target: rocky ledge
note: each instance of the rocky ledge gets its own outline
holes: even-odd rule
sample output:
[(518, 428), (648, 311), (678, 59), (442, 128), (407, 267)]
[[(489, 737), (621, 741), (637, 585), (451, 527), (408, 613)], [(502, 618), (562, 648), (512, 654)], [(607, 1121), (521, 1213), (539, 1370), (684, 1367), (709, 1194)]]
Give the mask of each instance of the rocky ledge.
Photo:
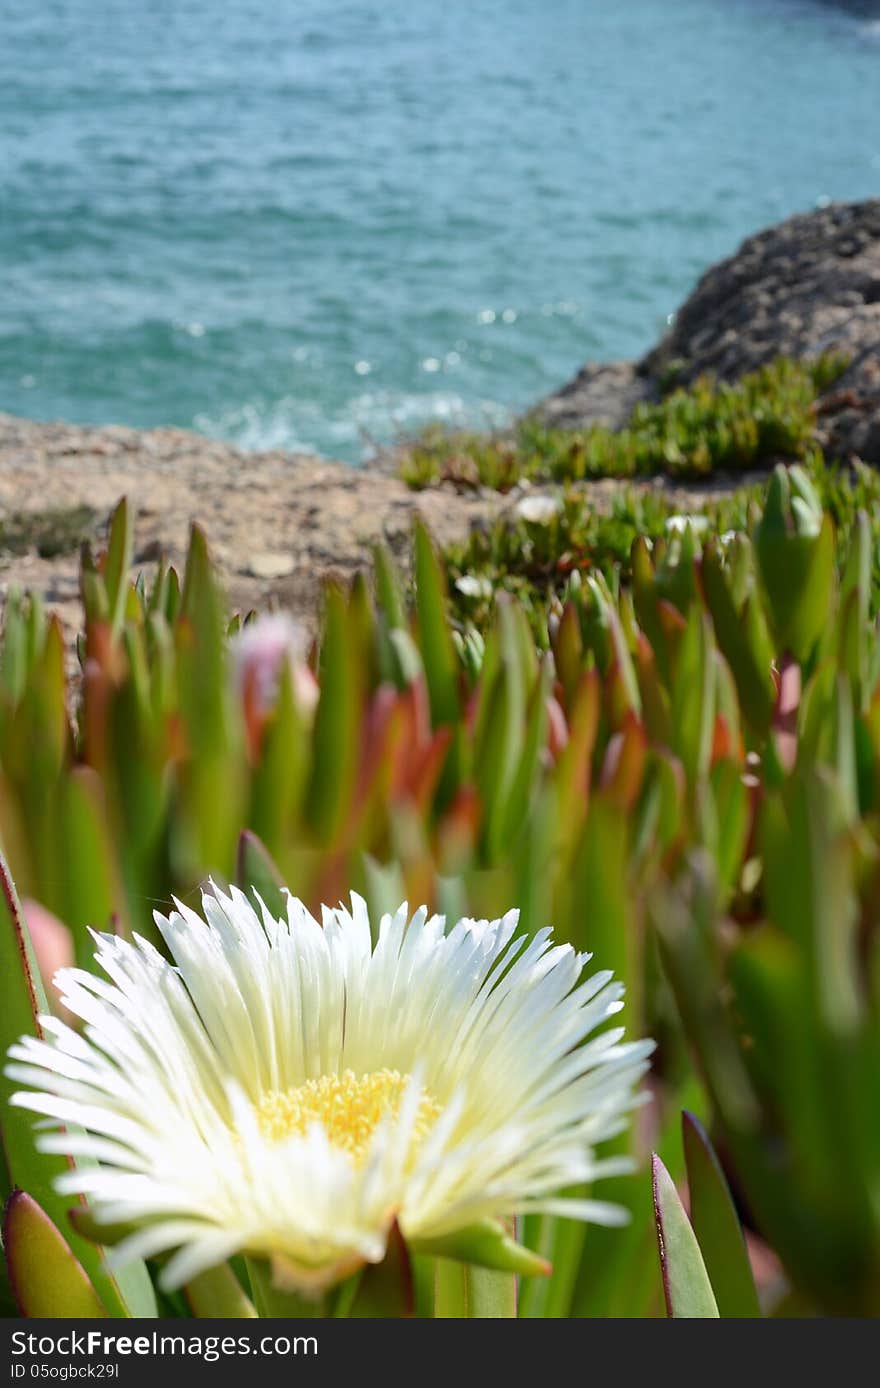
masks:
[(78, 547), (81, 539), (100, 541), (112, 508), (121, 496), (128, 496), (136, 516), (136, 563), (148, 573), (162, 552), (181, 565), (191, 522), (198, 521), (206, 532), (235, 609), (243, 610), (272, 600), (310, 623), (318, 606), (318, 589), (324, 577), (348, 577), (368, 560), (373, 545), (381, 539), (405, 561), (415, 516), (421, 516), (441, 544), (465, 537), (474, 519), (489, 520), (505, 503), (494, 493), (411, 492), (397, 477), (308, 456), (273, 452), (252, 455), (180, 428), (143, 431), (115, 426), (98, 428), (38, 423), (0, 414), (0, 597), (12, 583), (40, 592), (70, 629), (78, 619)]
[(851, 364), (820, 403), (822, 442), (830, 454), (843, 458), (855, 456), (880, 464), (880, 199), (854, 204), (837, 204), (793, 218), (747, 239), (735, 255), (713, 267), (703, 276), (660, 342), (640, 362), (588, 363), (571, 382), (537, 406), (535, 412), (549, 423), (571, 428), (596, 423), (622, 428), (637, 402), (655, 400), (671, 383), (687, 384), (707, 371), (730, 382), (781, 355), (807, 359), (834, 352), (845, 354)]

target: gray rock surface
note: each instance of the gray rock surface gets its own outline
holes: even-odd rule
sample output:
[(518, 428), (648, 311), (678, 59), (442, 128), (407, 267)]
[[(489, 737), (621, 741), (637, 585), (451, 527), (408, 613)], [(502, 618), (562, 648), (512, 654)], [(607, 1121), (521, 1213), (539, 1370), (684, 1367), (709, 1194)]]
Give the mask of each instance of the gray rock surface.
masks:
[(117, 426), (98, 428), (31, 421), (0, 414), (0, 603), (12, 584), (40, 592), (71, 634), (80, 620), (77, 543), (58, 553), (45, 554), (35, 545), (3, 543), (12, 518), (19, 533), (45, 515), (94, 514), (96, 543), (100, 546), (107, 517), (121, 496), (127, 496), (136, 516), (135, 565), (149, 576), (161, 553), (182, 566), (191, 522), (198, 521), (206, 533), (233, 607), (242, 611), (272, 603), (284, 607), (310, 626), (314, 625), (322, 582), (331, 576), (343, 580), (370, 564), (373, 545), (382, 539), (404, 564), (409, 559), (413, 521), (421, 516), (442, 545), (466, 538), (473, 523), (488, 523), (506, 504), (497, 493), (432, 489), (414, 494), (398, 478), (307, 455), (248, 453), (182, 429), (139, 430)]
[[(819, 404), (823, 441), (831, 453), (880, 463), (880, 199), (854, 204), (837, 204), (793, 218), (747, 239), (734, 256), (708, 269), (684, 304), (666, 335), (640, 362), (586, 367), (571, 383), (537, 407), (542, 418), (571, 427), (599, 421), (620, 428), (638, 399), (651, 399), (671, 377), (685, 385), (707, 372), (732, 381), (781, 355), (811, 359), (828, 352), (846, 353), (852, 363)], [(616, 412), (608, 398), (617, 390), (620, 408)]]
[(616, 430), (624, 427), (636, 405), (659, 398), (659, 388), (650, 375), (640, 372), (637, 364), (623, 361), (611, 363), (587, 363), (572, 380), (538, 406), (536, 412), (548, 425), (563, 428), (576, 428), (588, 422)]

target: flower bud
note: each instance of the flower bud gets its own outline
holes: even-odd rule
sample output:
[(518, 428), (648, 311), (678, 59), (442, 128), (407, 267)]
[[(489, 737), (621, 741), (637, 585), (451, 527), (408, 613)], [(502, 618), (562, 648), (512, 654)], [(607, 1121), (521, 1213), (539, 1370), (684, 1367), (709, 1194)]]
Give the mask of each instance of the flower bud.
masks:
[(820, 500), (803, 468), (778, 465), (770, 481), (764, 510), (755, 533), (755, 548), (762, 584), (779, 654), (790, 654), (801, 663), (808, 659), (827, 620), (833, 589), (833, 535), (830, 519), (824, 516)]

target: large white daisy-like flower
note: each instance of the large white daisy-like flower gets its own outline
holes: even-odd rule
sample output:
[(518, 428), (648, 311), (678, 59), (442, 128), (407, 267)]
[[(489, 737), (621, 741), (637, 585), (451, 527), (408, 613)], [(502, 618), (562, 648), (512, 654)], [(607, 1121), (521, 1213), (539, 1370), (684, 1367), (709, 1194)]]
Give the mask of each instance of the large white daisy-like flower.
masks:
[(321, 1288), (366, 1262), (381, 1261), (393, 1221), (413, 1246), (429, 1246), (493, 1219), (540, 1209), (609, 1223), (618, 1211), (595, 1201), (560, 1198), (557, 1192), (624, 1168), (620, 1158), (596, 1160), (594, 1146), (624, 1128), (651, 1043), (621, 1043), (622, 1028), (586, 1038), (621, 1008), (622, 987), (606, 972), (582, 979), (587, 956), (551, 942), (549, 930), (514, 939), (517, 911), (494, 921), (462, 919), (446, 934), (444, 918), (406, 910), (382, 918), (374, 944), (365, 902), (353, 895), (351, 911), (324, 909), (322, 926), (292, 897), (285, 920), (255, 909), (240, 890), (202, 896), (204, 918), (185, 906), (156, 920), (175, 963), (169, 963), (149, 942), (96, 934), (97, 959), (110, 981), (75, 968), (57, 974), (64, 1006), (85, 1023), (81, 1034), (51, 1016), (41, 1020), (46, 1039), (25, 1038), (11, 1049), (7, 1074), (28, 1087), (11, 1100), (53, 1121), (37, 1140), (41, 1149), (87, 1159), (58, 1179), (59, 1191), (87, 1197), (95, 1221), (130, 1230), (114, 1252), (117, 1260), (173, 1251), (161, 1278), (171, 1288), (238, 1251), (271, 1261), (276, 1275), (292, 1286)]

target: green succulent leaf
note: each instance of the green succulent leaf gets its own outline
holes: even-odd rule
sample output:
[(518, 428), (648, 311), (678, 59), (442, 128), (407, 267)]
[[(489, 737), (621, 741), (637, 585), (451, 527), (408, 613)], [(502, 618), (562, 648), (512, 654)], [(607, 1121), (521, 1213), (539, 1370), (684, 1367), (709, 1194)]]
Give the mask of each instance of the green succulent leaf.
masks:
[(128, 572), (132, 561), (134, 531), (132, 515), (126, 498), (122, 498), (115, 510), (111, 520), (107, 552), (104, 567), (104, 579), (108, 601), (111, 626), (114, 637), (118, 636), (121, 630), (126, 611)]
[(704, 553), (702, 565), (702, 582), (718, 643), (732, 671), (745, 716), (756, 732), (765, 733), (773, 711), (774, 697), (771, 669), (774, 654), (761, 607), (754, 591), (749, 592), (740, 610), (736, 605), (732, 590), (733, 577), (724, 567), (717, 546), (710, 542)]
[(252, 1301), (245, 1293), (235, 1273), (228, 1263), (223, 1263), (200, 1274), (187, 1284), (184, 1290), (185, 1298), (193, 1316), (197, 1318), (257, 1318), (257, 1312)]
[(476, 1265), (480, 1267), (527, 1276), (547, 1276), (552, 1269), (545, 1259), (516, 1242), (498, 1221), (486, 1219), (462, 1229), (438, 1238), (413, 1240), (410, 1245), (414, 1252)]
[(684, 1111), (682, 1115), (682, 1131), (690, 1197), (691, 1220), (711, 1283), (720, 1316), (725, 1317), (759, 1317), (761, 1312), (742, 1231), (723, 1171), (703, 1126), (693, 1114)]
[[(41, 1035), (39, 1016), (49, 1011), (26, 922), (5, 859), (0, 855), (0, 971), (5, 981), (0, 1038), (0, 1052), (4, 1052), (24, 1034)], [(59, 1196), (54, 1189), (54, 1179), (69, 1168), (62, 1156), (38, 1153), (34, 1146), (33, 1117), (21, 1108), (9, 1106), (8, 1100), (17, 1085), (0, 1073), (0, 1100), (3, 1106), (2, 1139), (10, 1179), (39, 1207), (43, 1217), (51, 1220), (56, 1231), (69, 1229), (68, 1217), (69, 1199)], [(156, 1316), (155, 1298), (144, 1263), (135, 1262), (118, 1275), (109, 1273), (102, 1251), (75, 1233), (68, 1240), (75, 1258), (111, 1316)], [(58, 1231), (58, 1239), (64, 1244), (64, 1236)]]
[(673, 1181), (657, 1154), (652, 1157), (652, 1176), (655, 1220), (664, 1293), (668, 1316), (672, 1318), (718, 1318), (719, 1311), (699, 1245)]
[(358, 723), (361, 704), (362, 671), (351, 659), (351, 633), (344, 595), (332, 586), (326, 596), (325, 623), (321, 652), (320, 693), (315, 720), (312, 772), (307, 801), (309, 822), (319, 841), (329, 844), (337, 840), (342, 831), (353, 792), (357, 770), (357, 749)]
[(427, 529), (420, 522), (415, 529), (415, 561), (416, 605), (419, 627), (420, 643), (429, 692), (433, 726), (456, 724), (459, 716), (459, 704), (457, 688), (457, 662), (446, 614), (446, 584), (442, 569)]
[(20, 1313), (29, 1318), (86, 1318), (107, 1316), (107, 1312), (85, 1270), (56, 1226), (32, 1197), (22, 1190), (15, 1190), (7, 1201), (3, 1221), (3, 1246), (12, 1287)]
[(374, 548), (374, 567), (377, 599), (379, 608), (391, 629), (406, 629), (406, 615), (399, 574), (387, 546), (381, 543)]
[(808, 660), (826, 624), (834, 592), (834, 532), (830, 517), (823, 513), (821, 504), (807, 474), (799, 467), (785, 468), (778, 464), (771, 479), (763, 515), (755, 536), (756, 555), (780, 653), (789, 653), (801, 663)]
[(380, 1264), (368, 1264), (360, 1275), (347, 1314), (350, 1318), (405, 1318), (413, 1315), (415, 1307), (415, 1291), (412, 1265), (409, 1251), (396, 1222), (389, 1233), (385, 1257)]
[(237, 883), (245, 892), (252, 888), (259, 894), (271, 914), (278, 918), (285, 917), (287, 910), (287, 897), (282, 876), (267, 850), (255, 833), (245, 829), (240, 835), (237, 859)]

